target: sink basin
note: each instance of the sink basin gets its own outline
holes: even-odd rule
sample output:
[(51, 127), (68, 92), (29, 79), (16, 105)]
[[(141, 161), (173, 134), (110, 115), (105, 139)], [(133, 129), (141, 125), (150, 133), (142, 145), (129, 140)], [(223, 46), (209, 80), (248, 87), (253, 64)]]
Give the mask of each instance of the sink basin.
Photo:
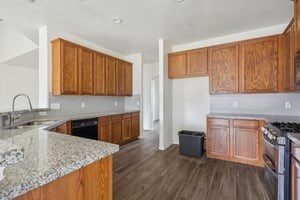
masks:
[(35, 126), (46, 125), (51, 124), (57, 121), (53, 120), (40, 120), (38, 121), (33, 121), (22, 124), (20, 125), (24, 127), (25, 126)]

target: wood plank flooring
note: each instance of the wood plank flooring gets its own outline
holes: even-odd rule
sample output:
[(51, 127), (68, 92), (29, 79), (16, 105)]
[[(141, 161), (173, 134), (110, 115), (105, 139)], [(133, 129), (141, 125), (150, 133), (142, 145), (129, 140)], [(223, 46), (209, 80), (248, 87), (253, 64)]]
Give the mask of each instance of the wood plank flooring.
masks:
[(181, 156), (179, 154), (179, 150), (177, 145), (173, 145), (165, 151), (158, 151), (158, 134), (154, 132), (152, 133), (146, 133), (144, 138), (137, 141), (121, 147), (121, 151), (114, 155), (114, 178), (113, 182), (114, 193), (114, 200), (191, 200), (195, 199), (200, 200), (222, 200), (253, 200), (267, 200), (272, 199), (271, 194), (266, 185), (264, 178), (263, 169), (255, 167), (207, 158), (199, 159)]

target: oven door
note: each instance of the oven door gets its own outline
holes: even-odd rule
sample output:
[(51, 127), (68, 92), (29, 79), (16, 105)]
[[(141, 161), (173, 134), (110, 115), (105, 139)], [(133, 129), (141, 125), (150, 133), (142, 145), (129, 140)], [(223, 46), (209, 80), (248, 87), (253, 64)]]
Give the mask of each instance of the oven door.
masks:
[(270, 140), (264, 135), (264, 147), (263, 158), (265, 169), (265, 175), (264, 175), (268, 185), (273, 197), (273, 199), (277, 199), (278, 195), (279, 177), (277, 177), (282, 175), (278, 175), (278, 161), (279, 157), (278, 146), (274, 142)]

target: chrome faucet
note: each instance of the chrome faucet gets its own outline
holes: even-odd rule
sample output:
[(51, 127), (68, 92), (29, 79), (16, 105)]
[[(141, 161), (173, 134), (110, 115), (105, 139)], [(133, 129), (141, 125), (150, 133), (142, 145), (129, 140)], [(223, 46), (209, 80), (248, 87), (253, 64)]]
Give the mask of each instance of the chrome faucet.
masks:
[(11, 127), (14, 127), (15, 125), (15, 120), (19, 118), (20, 117), (15, 117), (15, 101), (18, 97), (22, 96), (26, 98), (27, 98), (27, 99), (29, 103), (29, 110), (31, 111), (33, 110), (30, 97), (26, 94), (17, 94), (13, 99), (13, 103), (12, 107), (11, 118), (10, 123)]

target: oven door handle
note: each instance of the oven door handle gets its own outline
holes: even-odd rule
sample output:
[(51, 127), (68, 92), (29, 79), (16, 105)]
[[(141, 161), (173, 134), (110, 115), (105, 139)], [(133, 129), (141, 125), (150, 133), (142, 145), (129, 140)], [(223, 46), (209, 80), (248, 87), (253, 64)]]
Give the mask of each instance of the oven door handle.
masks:
[(263, 136), (264, 140), (274, 149), (278, 150), (278, 146), (274, 145), (264, 134)]
[(278, 176), (275, 168), (273, 163), (269, 157), (265, 155), (263, 155), (263, 158), (265, 166), (273, 175), (273, 176), (277, 177)]

